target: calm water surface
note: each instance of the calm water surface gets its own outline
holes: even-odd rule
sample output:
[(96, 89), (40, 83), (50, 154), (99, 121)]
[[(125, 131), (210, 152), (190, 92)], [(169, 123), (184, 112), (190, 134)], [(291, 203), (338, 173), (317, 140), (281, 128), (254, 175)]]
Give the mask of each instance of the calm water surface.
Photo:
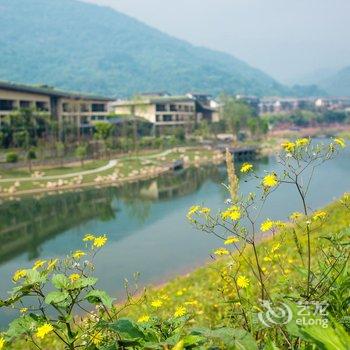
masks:
[[(113, 188), (93, 189), (57, 195), (46, 195), (39, 198), (24, 198), (18, 201), (5, 202), (0, 205), (0, 296), (5, 297), (8, 290), (12, 288), (11, 276), (18, 267), (31, 267), (34, 260), (40, 258), (62, 257), (69, 252), (82, 247), (81, 240), (85, 233), (107, 234), (109, 238), (108, 244), (99, 254), (96, 260), (99, 287), (105, 289), (114, 296), (121, 298), (124, 278), (132, 279), (134, 272), (141, 272), (140, 282), (144, 284), (161, 282), (180, 273), (184, 273), (208, 260), (210, 251), (221, 245), (219, 240), (195, 230), (185, 219), (188, 208), (194, 204), (204, 204), (213, 208), (223, 208), (227, 196), (221, 184), (226, 181), (225, 167), (221, 166), (209, 166), (198, 169), (193, 168), (174, 174), (165, 175), (155, 180), (126, 185), (122, 188)], [(350, 153), (348, 149), (340, 157), (327, 163), (320, 167), (314, 179), (311, 190), (310, 202), (314, 209), (323, 206), (350, 189)], [(291, 211), (301, 210), (299, 200), (290, 186), (284, 185), (272, 194), (269, 204), (263, 212), (263, 217), (285, 220)], [(274, 156), (256, 162), (257, 172), (262, 174), (266, 171), (278, 170), (278, 165)], [(13, 313), (0, 309), (0, 326), (6, 325), (13, 317)], [(254, 190), (254, 184), (241, 182), (241, 188), (244, 192)]]

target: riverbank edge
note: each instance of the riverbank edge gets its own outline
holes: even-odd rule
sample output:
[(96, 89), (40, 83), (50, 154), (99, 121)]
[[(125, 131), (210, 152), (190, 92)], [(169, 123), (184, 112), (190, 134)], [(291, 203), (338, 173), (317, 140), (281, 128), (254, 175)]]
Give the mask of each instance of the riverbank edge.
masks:
[[(0, 200), (3, 199), (19, 198), (24, 196), (40, 194), (46, 193), (51, 194), (55, 194), (60, 193), (66, 191), (77, 190), (85, 188), (102, 188), (111, 186), (115, 187), (119, 187), (128, 183), (134, 183), (140, 181), (144, 181), (156, 178), (167, 173), (174, 171), (169, 165), (161, 165), (162, 169), (151, 174), (147, 174), (137, 175), (116, 180), (107, 180), (102, 183), (96, 184), (96, 182), (90, 182), (78, 184), (62, 186), (56, 189), (40, 188), (33, 189), (21, 191), (14, 193), (0, 193)], [(185, 169), (193, 166), (197, 167), (204, 166), (212, 164), (222, 164), (224, 161), (224, 156), (219, 160), (215, 160), (211, 159), (202, 161), (190, 162), (184, 165)]]

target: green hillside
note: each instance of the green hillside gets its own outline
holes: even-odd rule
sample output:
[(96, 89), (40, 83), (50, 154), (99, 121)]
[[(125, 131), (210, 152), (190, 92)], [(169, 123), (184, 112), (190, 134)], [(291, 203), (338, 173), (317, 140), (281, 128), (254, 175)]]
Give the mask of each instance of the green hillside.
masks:
[(0, 21), (1, 25), (0, 46), (0, 80), (9, 80), (19, 82), (40, 84), (44, 83), (65, 89), (90, 92), (114, 96), (124, 96), (143, 91), (165, 90), (174, 93), (181, 93), (185, 91), (198, 91), (218, 94), (222, 92), (264, 95), (289, 94), (290, 90), (277, 82), (267, 75), (228, 54), (194, 46), (165, 34), (114, 10), (73, 0), (0, 0)]

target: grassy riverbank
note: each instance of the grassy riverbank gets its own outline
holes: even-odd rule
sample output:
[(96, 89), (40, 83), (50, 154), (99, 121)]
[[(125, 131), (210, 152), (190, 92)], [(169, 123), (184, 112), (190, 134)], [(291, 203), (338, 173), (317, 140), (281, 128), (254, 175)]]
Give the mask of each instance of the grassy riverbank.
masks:
[[(210, 253), (215, 260), (185, 276), (181, 276), (158, 288), (147, 288), (146, 301), (140, 305), (128, 309), (124, 314), (137, 320), (141, 315), (159, 316), (163, 318), (170, 318), (179, 305), (185, 305), (193, 317), (193, 322), (197, 325), (215, 327), (232, 322), (228, 317), (230, 313), (239, 310), (240, 304), (228, 275), (232, 261), (229, 257), (215, 258), (214, 252)], [(289, 223), (287, 229), (281, 231), (275, 236), (265, 236), (259, 245), (257, 249), (267, 256), (278, 242), (282, 242), (279, 249), (275, 250), (277, 256), (270, 261), (264, 261), (262, 268), (267, 277), (268, 285), (273, 287), (281, 293), (291, 289), (290, 281), (294, 280), (293, 285), (297, 290), (300, 277), (298, 272), (300, 264), (300, 258), (290, 228), (295, 228), (297, 235), (302, 234), (302, 227)], [(327, 219), (317, 232), (312, 237), (313, 244), (325, 244), (321, 237), (334, 235), (343, 230), (350, 230), (350, 210), (337, 201), (324, 208), (328, 215)], [(258, 291), (257, 285), (250, 285), (244, 292), (243, 298), (249, 298)], [(251, 280), (251, 273), (245, 263), (246, 257), (241, 256), (240, 263), (246, 268), (241, 272)], [(156, 309), (151, 305), (154, 300), (162, 300), (163, 304), (160, 308)], [(317, 269), (318, 259), (315, 255), (311, 258), (313, 267)], [(300, 242), (302, 246), (306, 247), (306, 237), (304, 234)], [(258, 312), (261, 305), (251, 305)], [(247, 249), (246, 254), (252, 255), (251, 249)], [(204, 232), (202, 238), (206, 240)]]
[(36, 169), (33, 173), (29, 173), (27, 169), (9, 170), (1, 170), (0, 187), (0, 197), (9, 197), (17, 195), (50, 191), (61, 190), (100, 185), (115, 184), (119, 185), (128, 182), (157, 176), (169, 170), (173, 162), (182, 159), (184, 166), (197, 165), (213, 162), (218, 162), (222, 161), (222, 155), (215, 151), (204, 148), (175, 148), (169, 151), (149, 153), (141, 153), (107, 161), (101, 160), (88, 162), (83, 165), (60, 167)]
[[(174, 279), (162, 286), (148, 288), (143, 299), (136, 298), (137, 302), (125, 309), (121, 306), (119, 317), (125, 316), (136, 321), (140, 326), (144, 324), (143, 319), (171, 319), (180, 305), (185, 308), (187, 314), (190, 318), (187, 325), (189, 329), (194, 326), (216, 328), (232, 325), (234, 314), (240, 312), (242, 300), (254, 300), (254, 296), (258, 291), (258, 286), (251, 284), (241, 291), (240, 299), (238, 299), (228, 275), (232, 262), (229, 257), (222, 257), (186, 275)], [(281, 230), (273, 236), (266, 236), (260, 243), (258, 247), (259, 252), (268, 255), (272, 250), (277, 254), (273, 261), (267, 261), (263, 264), (262, 268), (267, 277), (267, 282), (270, 288), (274, 289), (281, 294), (285, 291), (290, 293), (293, 288), (298, 289), (301, 283), (300, 276), (300, 257), (296, 248), (291, 229), (296, 229), (297, 234), (301, 234), (303, 228), (297, 224), (287, 223), (286, 228)], [(322, 237), (335, 235), (350, 228), (350, 210), (339, 201), (335, 201), (324, 209), (327, 214), (327, 219), (322, 226), (312, 237), (312, 244), (324, 244)], [(41, 349), (63, 349), (62, 345), (55, 337), (47, 336), (44, 341), (39, 343)], [(35, 349), (34, 345), (20, 341), (6, 347), (8, 349)], [(244, 256), (239, 260), (243, 268), (242, 272), (248, 279), (252, 278), (251, 273), (245, 263)], [(312, 267), (317, 270), (318, 259), (316, 255), (312, 255)], [(253, 314), (261, 311), (261, 305), (251, 304)], [(306, 246), (306, 236), (301, 239), (302, 246)], [(252, 251), (248, 249), (245, 252), (245, 257), (251, 255)], [(283, 242), (277, 250), (276, 242)], [(237, 322), (236, 327), (242, 327)]]

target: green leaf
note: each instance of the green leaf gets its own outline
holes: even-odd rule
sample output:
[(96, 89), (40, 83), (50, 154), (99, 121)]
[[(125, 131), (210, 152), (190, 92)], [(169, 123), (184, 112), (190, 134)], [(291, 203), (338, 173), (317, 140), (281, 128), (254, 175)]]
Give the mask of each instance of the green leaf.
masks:
[(277, 347), (273, 341), (268, 341), (264, 347), (263, 350), (279, 350), (279, 348)]
[(227, 346), (233, 347), (239, 349), (249, 350), (253, 350), (258, 349), (257, 345), (252, 335), (246, 331), (242, 329), (235, 329), (223, 327), (225, 328), (215, 329), (217, 330), (212, 330), (205, 328), (196, 328), (192, 330), (192, 335), (200, 335), (206, 338), (211, 339), (216, 339), (221, 341)]
[(93, 277), (82, 277), (75, 281), (74, 286), (77, 288), (85, 288), (89, 286), (93, 286), (97, 283), (98, 279)]
[(23, 335), (24, 334), (31, 333), (32, 330), (36, 328), (37, 324), (37, 320), (36, 320), (32, 317), (30, 315), (26, 315), (17, 319), (16, 319), (9, 324), (9, 328), (6, 334), (9, 338), (10, 342), (11, 341)]
[(65, 291), (53, 291), (48, 294), (45, 299), (45, 303), (50, 304), (55, 303), (53, 304), (58, 304), (64, 301), (69, 298), (69, 293)]
[(67, 289), (67, 288), (69, 285), (69, 280), (65, 275), (61, 274), (57, 274), (52, 277), (52, 284), (58, 289)]
[(25, 283), (22, 285), (26, 286), (40, 283), (41, 284), (46, 282), (46, 277), (36, 270), (28, 269), (30, 270), (25, 270), (27, 271)]
[(121, 333), (127, 336), (132, 339), (136, 339), (138, 338), (145, 339), (145, 335), (144, 334), (139, 327), (135, 323), (130, 320), (125, 318), (122, 318), (113, 323), (108, 323), (108, 328), (116, 332)]
[(346, 332), (342, 326), (336, 323), (334, 329), (330, 322), (327, 327), (323, 327), (317, 324), (303, 326), (301, 330), (302, 338), (313, 343), (317, 345), (317, 349), (324, 350), (349, 350), (350, 338), (349, 334)]
[(105, 291), (99, 290), (93, 290), (88, 293), (85, 298), (91, 303), (94, 304), (98, 304), (102, 303), (104, 305), (108, 308), (112, 308), (113, 304), (113, 300)]

